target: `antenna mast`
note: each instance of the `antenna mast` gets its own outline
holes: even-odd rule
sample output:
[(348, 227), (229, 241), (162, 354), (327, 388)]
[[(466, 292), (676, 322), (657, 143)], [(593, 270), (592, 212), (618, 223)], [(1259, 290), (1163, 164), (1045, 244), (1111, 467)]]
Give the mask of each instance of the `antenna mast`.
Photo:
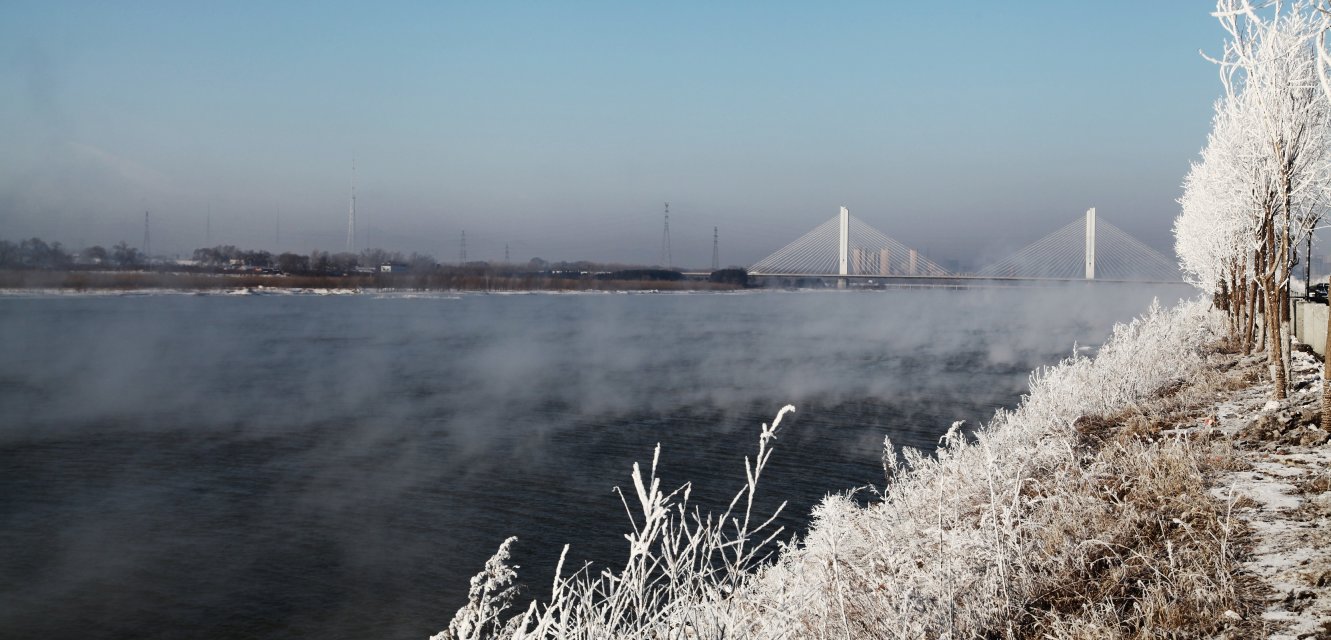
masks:
[(467, 259), (466, 237), (464, 229), (461, 233), (460, 248), (460, 266), (465, 266)]
[(144, 257), (146, 262), (150, 254), (149, 237), (149, 212), (145, 210), (144, 221), (144, 226), (143, 249)]
[(350, 196), (350, 205), (346, 249), (347, 252), (354, 252), (354, 243), (356, 220), (356, 205), (355, 182), (355, 158), (353, 153), (352, 160), (351, 191)]
[(668, 268), (672, 268), (672, 261), (669, 226), (669, 203), (665, 201), (664, 220), (664, 226), (661, 253), (661, 263)]
[(718, 229), (714, 225), (714, 237), (712, 259), (712, 270), (716, 272), (719, 268), (719, 242)]

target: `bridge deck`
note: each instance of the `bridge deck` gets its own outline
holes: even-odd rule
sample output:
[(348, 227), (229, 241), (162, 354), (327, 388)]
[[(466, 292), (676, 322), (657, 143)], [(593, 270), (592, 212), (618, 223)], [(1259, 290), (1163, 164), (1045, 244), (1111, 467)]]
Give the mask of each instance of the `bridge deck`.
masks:
[(750, 272), (749, 278), (820, 279), (836, 279), (881, 281), (885, 283), (916, 283), (937, 282), (941, 284), (950, 284), (996, 282), (1064, 283), (1071, 282), (1104, 283), (1164, 284), (1187, 284), (1181, 280), (1148, 280), (1097, 278), (1090, 280), (1080, 277), (1042, 277), (994, 276), (974, 274), (924, 275), (829, 274), (775, 273)]

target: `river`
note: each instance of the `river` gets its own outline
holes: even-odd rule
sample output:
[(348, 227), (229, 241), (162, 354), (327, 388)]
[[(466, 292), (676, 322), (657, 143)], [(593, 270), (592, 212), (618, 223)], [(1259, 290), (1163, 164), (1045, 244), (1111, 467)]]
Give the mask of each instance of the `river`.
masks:
[(886, 433), (898, 444), (930, 449), (954, 420), (976, 424), (1019, 401), (1031, 369), (1100, 345), (1113, 323), (1141, 313), (1156, 295), (1167, 304), (1190, 292), (1181, 286), (1077, 285), (1007, 289), (639, 294), (413, 295), (3, 295), (0, 305), (0, 636), (70, 638), (236, 637), (422, 638), (443, 628), (466, 597), (467, 581), (507, 535), (517, 535), (520, 573), (536, 596), (546, 587), (562, 544), (571, 543), (570, 563), (623, 556), (627, 520), (612, 487), (628, 485), (632, 461), (648, 461), (659, 441), (666, 487), (692, 480), (702, 504), (714, 504), (743, 484), (742, 457), (755, 448), (758, 427), (786, 403), (794, 404), (759, 492), (765, 509), (789, 499), (782, 523), (797, 531), (822, 495), (881, 482), (880, 447)]

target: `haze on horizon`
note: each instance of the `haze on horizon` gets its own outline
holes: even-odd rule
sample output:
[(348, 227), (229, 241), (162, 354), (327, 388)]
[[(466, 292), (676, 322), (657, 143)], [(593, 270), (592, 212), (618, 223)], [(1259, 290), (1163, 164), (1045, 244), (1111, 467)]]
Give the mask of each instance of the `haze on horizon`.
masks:
[(648, 264), (659, 261), (663, 202), (670, 201), (673, 263), (684, 266), (710, 265), (713, 227), (719, 227), (722, 264), (749, 265), (834, 215), (843, 203), (868, 224), (936, 259), (976, 267), (1055, 230), (1094, 206), (1102, 217), (1168, 254), (1182, 177), (1204, 142), (1219, 84), (1215, 68), (1198, 51), (1217, 52), (1223, 37), (1207, 3), (939, 3), (733, 4), (496, 3), (357, 6), (350, 3), (223, 4), (11, 2), (0, 15), (0, 239), (39, 237), (71, 247), (141, 241), (144, 210), (151, 211), (153, 253), (186, 255), (197, 247), (226, 244), (277, 252), (344, 249), (352, 157), (356, 158), (358, 249), (370, 246), (457, 260), (459, 235), (465, 229), (470, 260), (501, 260), (507, 244), (515, 261), (583, 259)]

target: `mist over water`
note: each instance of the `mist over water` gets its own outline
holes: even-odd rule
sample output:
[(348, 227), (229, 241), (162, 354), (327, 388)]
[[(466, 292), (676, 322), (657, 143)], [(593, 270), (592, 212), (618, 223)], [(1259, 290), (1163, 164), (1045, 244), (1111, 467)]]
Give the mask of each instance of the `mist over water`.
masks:
[(648, 295), (274, 296), (14, 296), (0, 299), (0, 635), (11, 637), (239, 637), (420, 638), (443, 628), (465, 597), (468, 579), (507, 535), (518, 535), (520, 575), (538, 596), (547, 587), (562, 544), (571, 543), (570, 563), (619, 559), (627, 521), (612, 487), (629, 485), (628, 469), (660, 443), (665, 487), (692, 480), (702, 502), (716, 503), (738, 488), (759, 427), (785, 403), (795, 404), (758, 493), (768, 507), (788, 498), (784, 524), (798, 528), (822, 495), (882, 481), (878, 449), (885, 433), (899, 444), (931, 449), (953, 420), (976, 423), (1019, 401), (1031, 370), (1102, 342), (1112, 324), (1139, 314), (1156, 295), (1166, 304), (1190, 293), (1185, 287), (1103, 285), (1021, 289)]

